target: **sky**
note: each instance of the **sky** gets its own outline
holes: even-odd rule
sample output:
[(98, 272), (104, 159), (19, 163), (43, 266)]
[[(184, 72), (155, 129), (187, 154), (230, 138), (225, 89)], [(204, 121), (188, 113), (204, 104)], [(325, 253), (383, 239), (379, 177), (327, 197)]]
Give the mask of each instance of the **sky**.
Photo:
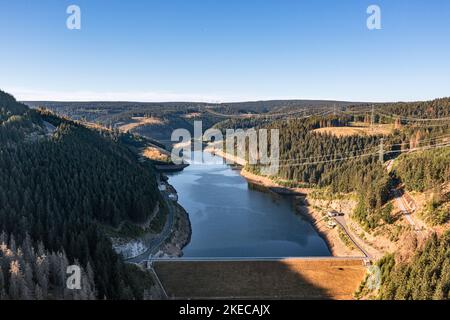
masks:
[[(12, 93), (18, 100), (131, 101), (197, 101), (220, 102), (278, 99), (318, 99), (360, 101), (415, 101), (450, 96), (450, 1), (446, 0), (223, 0), (38, 0), (0, 0), (0, 89)], [(366, 22), (368, 5), (378, 5), (381, 10), (381, 30), (368, 30)], [(70, 15), (66, 12), (68, 5), (78, 5), (81, 11), (81, 30), (69, 30), (65, 24)]]

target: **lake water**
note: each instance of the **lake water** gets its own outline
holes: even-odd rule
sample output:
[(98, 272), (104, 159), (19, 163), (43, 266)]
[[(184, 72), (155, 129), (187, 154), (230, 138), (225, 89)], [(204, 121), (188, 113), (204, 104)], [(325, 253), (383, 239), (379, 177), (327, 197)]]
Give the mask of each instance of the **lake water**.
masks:
[(208, 164), (192, 164), (183, 171), (169, 176), (169, 181), (177, 190), (180, 204), (185, 208), (189, 215), (192, 226), (192, 235), (191, 242), (183, 249), (184, 257), (268, 257), (327, 256), (331, 255), (324, 241), (307, 221), (295, 213), (292, 201), (289, 197), (285, 197), (255, 190), (248, 185), (247, 181), (228, 165), (224, 164), (222, 158), (204, 152), (204, 158)]

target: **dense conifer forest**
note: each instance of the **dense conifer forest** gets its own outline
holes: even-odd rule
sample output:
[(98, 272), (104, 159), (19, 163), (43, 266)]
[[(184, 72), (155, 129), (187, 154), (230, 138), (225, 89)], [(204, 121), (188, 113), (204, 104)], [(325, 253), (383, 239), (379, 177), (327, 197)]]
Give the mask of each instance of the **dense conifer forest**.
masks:
[(442, 149), (431, 150), (407, 154), (405, 154), (399, 157), (398, 165), (396, 167), (396, 172), (408, 190), (422, 192), (437, 187), (450, 180), (450, 148), (444, 148)]
[[(390, 207), (384, 207), (391, 196), (390, 190), (399, 183), (404, 183), (409, 190), (424, 191), (449, 181), (450, 170), (448, 148), (432, 150), (434, 146), (444, 141), (438, 137), (450, 136), (449, 122), (432, 123), (412, 121), (410, 116), (417, 119), (448, 116), (449, 112), (450, 99), (446, 98), (425, 102), (378, 105), (376, 113), (372, 114), (371, 109), (366, 110), (364, 106), (349, 107), (348, 110), (358, 110), (358, 115), (344, 110), (341, 114), (302, 118), (289, 118), (272, 121), (268, 119), (231, 119), (220, 123), (215, 126), (223, 130), (229, 126), (234, 129), (241, 127), (252, 128), (280, 129), (280, 167), (275, 180), (287, 186), (301, 186), (319, 188), (326, 188), (332, 193), (345, 193), (356, 192), (359, 201), (353, 216), (365, 227), (374, 228), (382, 221), (388, 223), (392, 222), (390, 215)], [(372, 120), (376, 124), (395, 124), (395, 129), (388, 135), (360, 135), (338, 136), (328, 133), (318, 133), (315, 129), (331, 127), (342, 127), (359, 122), (369, 125)], [(383, 151), (383, 161), (396, 159), (396, 169), (390, 175), (385, 167), (380, 164), (380, 147)], [(431, 150), (410, 154), (404, 152), (410, 149), (426, 147)], [(259, 173), (259, 165), (247, 166), (253, 173)], [(388, 117), (380, 114), (393, 115)]]
[(389, 255), (382, 259), (379, 263), (382, 273), (382, 285), (380, 295), (380, 299), (415, 300), (450, 299), (450, 233), (448, 232), (440, 237), (435, 234), (428, 240), (424, 247), (415, 254), (411, 261), (396, 263), (394, 255)]
[[(151, 166), (136, 162), (136, 156), (125, 145), (140, 145), (130, 134), (122, 134), (115, 130), (92, 131), (72, 121), (44, 110), (31, 110), (6, 93), (0, 93), (0, 114), (0, 226), (3, 242), (0, 252), (0, 281), (2, 298), (32, 297), (37, 298), (143, 298), (146, 285), (152, 281), (140, 271), (123, 263), (111, 248), (111, 244), (104, 231), (105, 227), (117, 227), (124, 221), (142, 224), (160, 199)], [(204, 131), (211, 126), (222, 130), (255, 128), (276, 129), (280, 130), (280, 169), (273, 179), (284, 186), (321, 188), (332, 194), (353, 194), (357, 200), (352, 217), (366, 230), (373, 230), (381, 224), (392, 224), (392, 190), (401, 186), (408, 191), (419, 192), (432, 191), (433, 197), (422, 214), (425, 220), (432, 225), (443, 225), (449, 221), (449, 193), (443, 189), (450, 181), (450, 147), (437, 148), (450, 134), (450, 98), (422, 102), (374, 104), (309, 101), (266, 101), (216, 105), (184, 103), (148, 104), (122, 103), (43, 103), (60, 114), (108, 125), (126, 122), (135, 117), (156, 117), (162, 120), (162, 124), (138, 127), (135, 131), (151, 138), (167, 137), (174, 128), (185, 128), (192, 132), (193, 120), (203, 120)], [(409, 261), (400, 261), (396, 255), (388, 255), (380, 261), (384, 282), (379, 297), (387, 299), (425, 299), (449, 297), (449, 233), (440, 236), (434, 235)], [(89, 282), (86, 290), (76, 296), (64, 289), (57, 275), (67, 263), (75, 261), (81, 264)], [(335, 135), (315, 129), (353, 126), (356, 122), (367, 126), (392, 125), (394, 129), (388, 134)], [(207, 112), (207, 107), (223, 114), (262, 114), (266, 116), (222, 118)], [(44, 281), (40, 267), (43, 255), (47, 257)], [(310, 107), (305, 116), (289, 114)], [(260, 166), (254, 165), (246, 168), (255, 173), (260, 173)], [(393, 160), (392, 170), (387, 170), (387, 162)], [(380, 147), (383, 152), (381, 164)]]
[[(139, 271), (123, 263), (113, 250), (111, 243), (104, 230), (105, 226), (117, 227), (123, 221), (138, 223), (144, 222), (157, 204), (160, 197), (152, 168), (137, 161), (137, 157), (125, 146), (115, 141), (113, 135), (99, 133), (48, 113), (31, 110), (4, 93), (0, 93), (0, 229), (9, 237), (3, 236), (3, 250), (0, 254), (4, 278), (12, 272), (20, 278), (24, 276), (27, 282), (27, 290), (17, 291), (15, 279), (0, 279), (4, 291), (12, 298), (65, 297), (65, 293), (59, 289), (61, 282), (49, 280), (48, 288), (55, 288), (52, 292), (44, 291), (36, 266), (36, 260), (45, 255), (58, 257), (49, 261), (49, 277), (58, 277), (52, 269), (52, 264), (79, 263), (93, 279), (90, 288), (84, 297), (116, 299), (121, 298), (143, 298), (145, 281), (139, 279)], [(33, 287), (33, 283), (39, 284), (39, 288)]]

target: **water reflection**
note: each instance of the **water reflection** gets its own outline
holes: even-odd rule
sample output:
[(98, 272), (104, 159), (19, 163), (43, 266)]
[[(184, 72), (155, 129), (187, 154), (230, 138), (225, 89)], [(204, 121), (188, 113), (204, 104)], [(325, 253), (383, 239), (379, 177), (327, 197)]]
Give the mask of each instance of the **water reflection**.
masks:
[(180, 203), (189, 213), (193, 231), (190, 244), (183, 250), (185, 257), (276, 257), (299, 256), (329, 256), (330, 253), (323, 239), (319, 237), (311, 225), (294, 211), (292, 201), (288, 198), (264, 192), (257, 186), (249, 186), (246, 180), (240, 176), (238, 171), (232, 169), (224, 163), (221, 158), (208, 154), (203, 154), (207, 164), (196, 163), (191, 165), (182, 172), (170, 176), (170, 183), (177, 189)]

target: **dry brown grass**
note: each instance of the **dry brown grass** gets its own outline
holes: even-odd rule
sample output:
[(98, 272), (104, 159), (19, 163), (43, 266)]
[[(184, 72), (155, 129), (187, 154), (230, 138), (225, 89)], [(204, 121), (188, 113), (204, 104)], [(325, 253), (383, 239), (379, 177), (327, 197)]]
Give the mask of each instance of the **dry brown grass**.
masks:
[(130, 132), (129, 131), (141, 126), (146, 125), (160, 125), (165, 123), (162, 119), (154, 117), (132, 117), (132, 122), (130, 123), (125, 124), (119, 127), (119, 130), (126, 132)]
[(199, 299), (204, 298), (291, 299), (352, 299), (354, 293), (365, 276), (366, 270), (361, 260), (337, 259), (305, 260), (307, 259), (288, 259), (279, 261), (203, 261), (197, 262), (189, 261), (155, 262), (154, 267), (169, 296), (173, 298), (188, 298)]
[(391, 134), (394, 127), (392, 124), (378, 124), (371, 127), (364, 123), (351, 123), (351, 126), (341, 127), (333, 127), (321, 128), (313, 130), (313, 132), (326, 133), (334, 135), (338, 137), (350, 136), (357, 135), (387, 135)]
[(167, 161), (171, 158), (170, 157), (167, 153), (164, 153), (159, 149), (155, 147), (147, 147), (143, 152), (143, 156), (147, 158), (152, 160), (163, 161)]
[(191, 113), (185, 114), (183, 117), (187, 119), (196, 118), (201, 117), (202, 115), (201, 113), (197, 112), (193, 112)]

